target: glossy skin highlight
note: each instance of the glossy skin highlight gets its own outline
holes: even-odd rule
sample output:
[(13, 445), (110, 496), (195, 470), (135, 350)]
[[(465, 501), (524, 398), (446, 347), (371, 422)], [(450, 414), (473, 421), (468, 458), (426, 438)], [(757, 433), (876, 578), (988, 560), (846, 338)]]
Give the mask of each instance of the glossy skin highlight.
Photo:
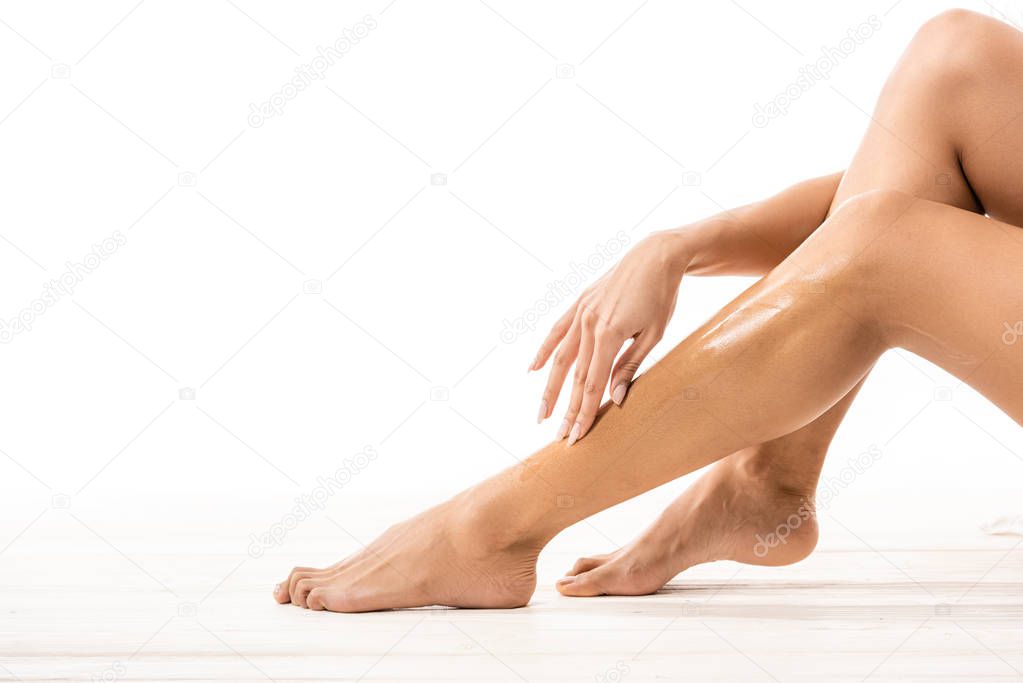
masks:
[[(882, 352), (901, 347), (934, 362), (984, 394), (1017, 421), (1023, 420), (1023, 361), (1000, 341), (1001, 321), (1017, 319), (1023, 306), (1023, 231), (1023, 125), (1012, 125), (1023, 110), (1023, 33), (988, 17), (958, 10), (941, 14), (921, 28), (889, 78), (859, 149), (845, 172), (802, 183), (768, 199), (676, 230), (656, 233), (637, 245), (559, 320), (530, 367), (536, 371), (553, 359), (538, 418), (550, 418), (570, 368), (575, 367), (561, 436), (526, 461), (389, 530), (366, 549), (326, 569), (296, 568), (274, 591), (276, 601), (316, 609), (351, 612), (431, 605), (505, 608), (526, 605), (535, 587), (537, 554), (558, 532), (583, 518), (716, 461), (716, 465), (631, 544), (610, 554), (581, 558), (557, 586), (567, 596), (652, 593), (689, 565), (719, 559), (774, 565), (792, 563), (812, 551), (818, 536), (812, 498), (827, 446), (864, 379)], [(759, 280), (638, 378), (637, 368), (664, 333), (683, 276), (718, 274), (761, 275)], [(803, 519), (785, 544), (762, 554), (753, 539), (776, 528), (799, 509)]]

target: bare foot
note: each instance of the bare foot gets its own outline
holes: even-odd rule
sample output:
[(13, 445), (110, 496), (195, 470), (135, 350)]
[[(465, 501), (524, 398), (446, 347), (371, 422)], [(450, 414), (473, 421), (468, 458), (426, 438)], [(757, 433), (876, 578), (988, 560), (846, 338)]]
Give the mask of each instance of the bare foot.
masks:
[(749, 564), (774, 566), (795, 563), (810, 554), (817, 542), (818, 530), (812, 495), (781, 486), (765, 469), (748, 465), (757, 454), (744, 451), (721, 461), (666, 509), (654, 524), (629, 544), (612, 553), (579, 559), (567, 576), (557, 582), (557, 589), (566, 596), (641, 595), (655, 592), (678, 574), (691, 566), (717, 560), (732, 560)]
[(326, 569), (295, 567), (285, 581), (274, 588), (274, 597), (280, 604), (289, 602), (309, 609), (342, 612), (360, 612), (436, 605), (478, 608), (512, 608), (526, 605), (535, 589), (535, 564), (540, 548), (504, 543), (472, 520), (470, 502), (457, 498), (390, 528), (362, 551)]

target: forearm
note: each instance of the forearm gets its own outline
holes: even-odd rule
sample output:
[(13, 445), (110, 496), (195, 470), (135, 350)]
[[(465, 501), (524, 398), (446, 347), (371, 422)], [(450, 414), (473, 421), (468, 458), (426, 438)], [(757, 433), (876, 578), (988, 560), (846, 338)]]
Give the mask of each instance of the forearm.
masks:
[(728, 211), (690, 225), (656, 234), (656, 238), (663, 241), (673, 263), (686, 274), (707, 275), (764, 275), (783, 260), (811, 234), (824, 220), (841, 179), (842, 172), (802, 182), (766, 199)]

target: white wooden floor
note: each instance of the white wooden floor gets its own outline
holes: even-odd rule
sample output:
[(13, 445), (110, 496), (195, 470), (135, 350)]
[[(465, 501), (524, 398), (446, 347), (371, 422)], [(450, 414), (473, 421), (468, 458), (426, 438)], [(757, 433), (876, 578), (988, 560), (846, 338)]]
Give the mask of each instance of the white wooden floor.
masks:
[[(529, 608), (507, 611), (420, 610), (356, 615), (317, 613), (272, 603), (269, 592), (281, 569), (293, 559), (328, 560), (352, 549), (334, 520), (310, 522), (282, 547), (258, 559), (246, 554), (243, 529), (259, 529), (260, 515), (231, 509), (231, 523), (200, 525), (156, 509), (106, 516), (72, 506), (24, 514), (0, 555), (0, 680), (329, 680), (604, 681), (691, 680), (750, 681), (1023, 680), (1023, 546), (1019, 537), (914, 530), (906, 526), (889, 534), (855, 529), (847, 520), (823, 520), (825, 538), (819, 553), (794, 568), (764, 569), (721, 563), (694, 568), (658, 595), (639, 598), (567, 599), (549, 587), (578, 554), (575, 541), (600, 551), (607, 542), (584, 524), (573, 542), (559, 542), (541, 558), (541, 586)], [(140, 525), (140, 514), (150, 514), (153, 524)]]

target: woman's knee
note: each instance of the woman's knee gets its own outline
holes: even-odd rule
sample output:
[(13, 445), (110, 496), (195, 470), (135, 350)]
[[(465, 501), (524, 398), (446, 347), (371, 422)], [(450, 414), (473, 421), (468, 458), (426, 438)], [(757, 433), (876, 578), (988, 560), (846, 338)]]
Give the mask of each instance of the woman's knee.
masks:
[(821, 227), (825, 235), (846, 244), (847, 248), (855, 250), (862, 249), (866, 243), (873, 242), (882, 233), (894, 226), (902, 215), (917, 201), (915, 197), (903, 191), (891, 189), (873, 189), (851, 196), (839, 205)]
[(941, 13), (924, 23), (915, 35), (901, 65), (914, 78), (932, 88), (942, 89), (970, 83), (982, 78), (996, 76), (1005, 65), (1006, 60), (1019, 57), (1019, 31), (993, 18), (970, 10), (952, 9)]
[(901, 190), (884, 188), (876, 188), (852, 195), (835, 208), (830, 219), (836, 217), (840, 220), (847, 220), (853, 217), (860, 219), (865, 218), (882, 218), (892, 212), (897, 210), (913, 199), (912, 195)]
[(864, 312), (874, 323), (884, 323), (884, 310), (892, 311), (915, 297), (931, 297), (961, 264), (970, 264), (976, 257), (968, 247), (975, 242), (968, 237), (980, 230), (999, 232), (992, 221), (965, 210), (893, 190), (875, 190), (851, 197), (822, 226), (821, 245), (815, 252), (821, 268), (830, 274), (827, 287), (848, 310)]
[(800, 265), (804, 271), (821, 273), (828, 291), (841, 298), (859, 299), (876, 289), (886, 289), (893, 271), (903, 266), (907, 256), (913, 249), (913, 243), (927, 237), (921, 234), (922, 223), (914, 218), (917, 204), (925, 201), (901, 191), (885, 189), (875, 189), (852, 196), (839, 206), (811, 238), (815, 244), (807, 252)]

